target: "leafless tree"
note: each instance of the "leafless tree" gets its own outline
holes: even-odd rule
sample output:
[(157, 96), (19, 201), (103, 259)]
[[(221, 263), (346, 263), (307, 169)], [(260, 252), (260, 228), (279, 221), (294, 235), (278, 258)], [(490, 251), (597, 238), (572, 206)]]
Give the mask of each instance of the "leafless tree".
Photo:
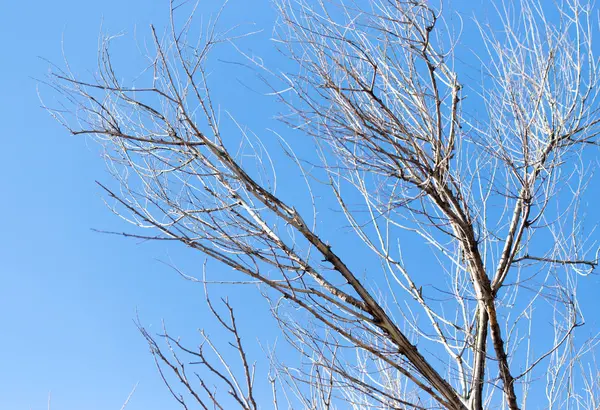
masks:
[[(219, 31), (218, 18), (198, 39), (194, 37), (196, 8), (187, 12), (172, 3), (169, 30), (162, 35), (152, 26), (145, 87), (125, 85), (114, 70), (107, 37), (101, 42), (97, 77), (87, 82), (66, 69), (51, 72), (49, 83), (64, 96), (65, 108), (48, 110), (74, 134), (92, 135), (105, 146), (108, 166), (121, 186), (117, 191), (104, 187), (116, 213), (143, 230), (123, 235), (180, 242), (258, 282), (288, 343), (299, 351), (302, 363), (282, 363), (272, 356), (272, 374), (255, 378), (252, 362), (245, 353), (232, 306), (225, 300), (226, 314), (207, 302), (219, 323), (229, 333), (240, 362), (233, 364), (221, 357), (219, 345), (206, 336), (199, 348), (190, 348), (167, 333), (155, 337), (140, 325), (169, 389), (184, 408), (228, 408), (224, 392), (241, 408), (439, 408), (462, 409), (546, 407), (591, 409), (600, 407), (600, 375), (593, 359), (597, 339), (577, 331), (585, 322), (577, 296), (578, 285), (598, 267), (598, 252), (593, 230), (584, 222), (585, 204), (581, 200), (596, 160), (600, 117), (598, 101), (598, 63), (591, 40), (598, 27), (597, 9), (583, 0), (520, 0), (495, 2), (493, 23), (475, 19), (479, 39), (461, 37), (461, 14), (426, 0), (277, 0), (276, 46), (295, 63), (296, 71), (285, 73), (237, 50), (265, 78), (271, 94), (287, 108), (282, 121), (314, 139), (315, 155), (309, 159), (296, 154), (282, 136), (282, 149), (303, 175), (310, 208), (286, 199), (278, 192), (272, 157), (283, 155), (266, 149), (258, 136), (240, 126), (224, 135), (219, 107), (215, 104), (206, 61), (212, 49), (220, 44), (236, 46), (237, 30)], [(348, 251), (335, 244), (341, 240), (319, 227), (317, 213), (327, 213), (314, 190), (328, 187), (351, 230), (378, 263), (347, 263)], [(255, 381), (273, 384), (273, 401), (260, 403), (255, 399)], [(191, 377), (190, 362), (205, 369), (202, 377)], [(422, 244), (420, 252), (405, 252), (408, 242)]]

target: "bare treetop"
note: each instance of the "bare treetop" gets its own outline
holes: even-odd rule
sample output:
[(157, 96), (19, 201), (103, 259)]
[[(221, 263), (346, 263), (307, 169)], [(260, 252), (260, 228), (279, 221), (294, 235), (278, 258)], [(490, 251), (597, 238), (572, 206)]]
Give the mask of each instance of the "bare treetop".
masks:
[[(91, 134), (104, 146), (109, 169), (119, 183), (119, 191), (105, 188), (114, 212), (141, 229), (123, 235), (179, 242), (259, 282), (287, 341), (305, 358), (300, 364), (273, 360), (273, 403), (257, 403), (254, 370), (244, 350), (232, 303), (225, 301), (225, 316), (206, 297), (213, 314), (230, 335), (240, 363), (212, 362), (203, 349), (219, 352), (218, 344), (206, 336), (200, 349), (189, 348), (165, 331), (166, 347), (140, 325), (172, 394), (184, 408), (224, 408), (223, 396), (227, 390), (241, 408), (448, 408), (452, 409), (525, 408), (527, 403), (552, 408), (599, 408), (599, 374), (592, 358), (597, 341), (576, 331), (586, 322), (577, 298), (578, 283), (585, 283), (598, 264), (597, 237), (584, 221), (585, 205), (580, 201), (598, 153), (598, 63), (591, 37), (598, 32), (598, 12), (587, 1), (570, 0), (555, 4), (533, 0), (496, 3), (496, 23), (476, 19), (471, 32), (459, 33), (472, 19), (426, 1), (338, 1), (278, 0), (275, 46), (294, 63), (295, 71), (285, 73), (238, 49), (243, 60), (265, 78), (269, 94), (285, 106), (284, 122), (314, 139), (315, 154), (305, 159), (282, 137), (280, 153), (266, 145), (267, 130), (248, 131), (231, 117), (222, 116), (213, 96), (219, 88), (211, 83), (207, 63), (213, 47), (238, 44), (238, 29), (220, 30), (217, 16), (199, 38), (192, 37), (202, 5), (189, 10), (172, 3), (169, 32), (162, 36), (151, 26), (152, 45), (143, 87), (124, 84), (113, 67), (107, 38), (100, 44), (98, 73), (93, 80), (80, 79), (67, 69), (51, 73), (51, 83), (64, 98), (66, 110), (48, 110), (74, 134)], [(319, 226), (317, 215), (332, 207), (312, 193), (326, 185), (355, 237), (378, 263), (349, 263), (344, 241)], [(276, 190), (276, 162), (285, 159), (300, 169), (306, 197), (287, 199)], [(209, 369), (210, 379), (190, 380), (190, 363)], [(423, 252), (411, 252), (416, 241)], [(313, 209), (297, 205), (309, 201)]]

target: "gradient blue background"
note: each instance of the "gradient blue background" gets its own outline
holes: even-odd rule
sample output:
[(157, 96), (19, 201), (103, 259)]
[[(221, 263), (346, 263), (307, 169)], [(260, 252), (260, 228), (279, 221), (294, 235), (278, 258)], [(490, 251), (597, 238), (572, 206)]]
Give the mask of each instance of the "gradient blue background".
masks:
[[(158, 259), (167, 262), (174, 260), (189, 273), (198, 274), (203, 259), (182, 249), (95, 233), (90, 228), (126, 231), (127, 225), (109, 212), (102, 200), (103, 193), (94, 181), (110, 182), (97, 144), (89, 139), (71, 136), (40, 108), (37, 87), (47, 104), (52, 106), (54, 96), (51, 90), (39, 85), (36, 79), (44, 79), (50, 65), (42, 57), (63, 66), (63, 50), (74, 72), (84, 76), (95, 70), (99, 34), (124, 32), (123, 53), (115, 57), (125, 70), (129, 59), (137, 58), (136, 44), (149, 38), (149, 23), (164, 25), (168, 20), (168, 1), (38, 1), (4, 2), (0, 14), (0, 37), (3, 51), (0, 80), (0, 111), (2, 144), (0, 166), (0, 261), (0, 410), (46, 409), (49, 394), (53, 410), (119, 409), (134, 386), (139, 384), (127, 410), (178, 408), (158, 376), (146, 344), (133, 323), (137, 310), (143, 323), (158, 332), (162, 318), (176, 335), (187, 336), (192, 344), (199, 339), (194, 329), (207, 326), (202, 288), (184, 280)], [(223, 22), (254, 23), (265, 27), (264, 40), (270, 36), (274, 15), (268, 1), (258, 1), (250, 8), (245, 1), (233, 1), (225, 14)], [(233, 102), (243, 100), (237, 92), (248, 93), (233, 82), (224, 85)], [(269, 107), (245, 107), (241, 121), (245, 121), (260, 110)], [(209, 15), (222, 1), (205, 1), (202, 7)], [(251, 333), (258, 321), (246, 319), (241, 326)], [(250, 294), (243, 302), (254, 303)], [(247, 344), (257, 345), (251, 336)]]
[[(143, 323), (158, 331), (163, 317), (174, 333), (193, 341), (195, 328), (212, 326), (205, 309), (202, 289), (184, 280), (160, 261), (174, 261), (189, 274), (198, 274), (203, 258), (176, 247), (125, 239), (93, 232), (91, 228), (122, 231), (128, 229), (125, 224), (108, 211), (102, 200), (102, 191), (93, 181), (110, 182), (97, 145), (87, 138), (71, 136), (40, 108), (37, 87), (48, 105), (52, 105), (53, 93), (35, 80), (44, 78), (50, 65), (39, 56), (61, 65), (64, 52), (75, 73), (86, 75), (94, 70), (99, 32), (126, 33), (127, 39), (117, 45), (115, 57), (125, 71), (129, 60), (136, 61), (135, 45), (149, 38), (149, 23), (164, 25), (167, 21), (168, 1), (106, 1), (98, 2), (58, 0), (53, 2), (38, 1), (4, 3), (0, 15), (0, 34), (2, 49), (0, 84), (1, 153), (0, 174), (0, 410), (46, 409), (49, 395), (55, 410), (119, 409), (134, 386), (139, 384), (127, 410), (177, 408), (158, 376), (145, 343), (133, 323), (137, 310)], [(272, 117), (279, 109), (272, 100), (261, 98), (261, 103), (245, 104), (258, 93), (240, 85), (253, 75), (236, 66), (215, 63), (221, 73), (220, 93), (239, 122), (257, 130), (275, 126)], [(275, 15), (268, 0), (231, 0), (222, 23), (252, 23), (265, 31), (255, 37), (252, 51), (268, 59), (280, 58), (268, 47)], [(265, 334), (270, 327), (263, 303), (254, 291), (237, 300), (250, 349), (259, 359), (263, 355), (252, 333)], [(222, 1), (202, 1), (201, 10), (210, 15)], [(583, 300), (592, 302), (592, 288), (588, 288)], [(239, 295), (239, 288), (229, 288), (233, 296)]]

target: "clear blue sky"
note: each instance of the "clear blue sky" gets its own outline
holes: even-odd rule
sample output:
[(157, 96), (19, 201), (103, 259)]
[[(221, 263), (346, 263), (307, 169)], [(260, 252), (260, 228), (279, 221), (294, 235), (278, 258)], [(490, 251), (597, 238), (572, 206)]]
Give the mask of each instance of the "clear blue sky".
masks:
[[(162, 25), (167, 21), (168, 1), (81, 1), (67, 0), (47, 1), (7, 2), (0, 14), (0, 36), (3, 48), (0, 82), (0, 114), (3, 158), (0, 162), (0, 214), (2, 218), (0, 251), (0, 410), (46, 409), (49, 393), (52, 398), (52, 409), (67, 410), (119, 409), (134, 385), (139, 386), (127, 410), (177, 408), (159, 378), (145, 343), (133, 324), (137, 308), (143, 323), (156, 329), (163, 317), (173, 332), (193, 342), (195, 328), (208, 326), (201, 288), (185, 281), (158, 260), (173, 260), (189, 274), (198, 273), (204, 258), (180, 248), (148, 243), (95, 233), (90, 228), (123, 231), (128, 227), (108, 211), (102, 201), (102, 192), (93, 181), (109, 182), (98, 148), (93, 141), (69, 135), (41, 109), (34, 78), (43, 78), (49, 66), (39, 56), (62, 65), (62, 47), (74, 71), (83, 74), (94, 69), (100, 26), (107, 33), (125, 32), (129, 37), (117, 51), (117, 59), (127, 71), (128, 58), (135, 59), (134, 34), (140, 42), (148, 38), (150, 22)], [(268, 102), (247, 106), (244, 102), (258, 94), (252, 90), (238, 85), (250, 76), (237, 66), (223, 64), (221, 91), (236, 119), (257, 131), (268, 127), (278, 108)], [(254, 51), (268, 59), (278, 57), (266, 50), (275, 15), (267, 0), (231, 0), (224, 22), (253, 23), (266, 31), (258, 36)], [(247, 335), (259, 328), (264, 331), (265, 317), (252, 310), (261, 300), (254, 294), (237, 300)], [(248, 336), (249, 348), (261, 359), (262, 353), (252, 336)], [(207, 9), (212, 10), (222, 1), (202, 1)], [(52, 100), (52, 92), (42, 87), (41, 92), (45, 99)], [(255, 311), (264, 313), (264, 304)], [(240, 289), (229, 289), (236, 296)]]
[[(188, 335), (191, 342), (199, 340), (194, 334), (195, 328), (204, 327), (202, 289), (187, 282), (157, 260), (175, 260), (190, 273), (197, 273), (203, 259), (180, 250), (95, 233), (90, 228), (124, 230), (129, 228), (108, 211), (102, 201), (102, 193), (93, 181), (110, 181), (97, 145), (93, 141), (70, 136), (40, 108), (34, 78), (44, 78), (49, 66), (39, 56), (62, 65), (62, 46), (73, 70), (84, 75), (94, 70), (100, 28), (109, 33), (126, 32), (125, 48), (129, 51), (118, 59), (125, 66), (136, 51), (133, 36), (148, 38), (150, 22), (163, 25), (168, 17), (168, 1), (85, 1), (61, 0), (52, 2), (38, 1), (4, 3), (0, 17), (0, 35), (3, 51), (0, 85), (0, 110), (2, 121), (3, 158), (0, 162), (0, 214), (3, 219), (0, 244), (0, 410), (46, 409), (49, 393), (52, 398), (52, 409), (69, 410), (119, 409), (135, 384), (140, 383), (128, 410), (177, 408), (159, 378), (145, 343), (132, 323), (137, 309), (144, 324), (157, 327), (163, 317), (177, 335)], [(244, 1), (232, 1), (225, 19), (238, 22), (255, 22), (266, 27), (265, 38), (269, 35), (274, 15), (267, 1), (255, 1), (252, 8)], [(211, 10), (220, 2), (202, 1)], [(41, 93), (50, 100), (52, 92), (42, 87)], [(248, 328), (259, 322), (255, 321), (246, 321)], [(234, 82), (231, 96), (236, 100)], [(246, 122), (250, 113), (240, 115)]]

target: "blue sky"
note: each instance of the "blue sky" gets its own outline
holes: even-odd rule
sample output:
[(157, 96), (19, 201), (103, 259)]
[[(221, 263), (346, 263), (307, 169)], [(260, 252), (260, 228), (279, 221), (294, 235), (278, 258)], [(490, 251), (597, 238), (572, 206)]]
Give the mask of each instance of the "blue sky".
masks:
[[(161, 245), (137, 242), (93, 232), (91, 228), (119, 230), (127, 229), (124, 223), (109, 212), (102, 201), (102, 193), (94, 181), (110, 182), (97, 145), (91, 140), (71, 136), (41, 109), (34, 78), (44, 78), (50, 66), (39, 56), (62, 65), (62, 47), (74, 71), (85, 74), (94, 70), (100, 28), (109, 33), (125, 32), (131, 41), (137, 30), (139, 38), (148, 38), (150, 23), (163, 24), (167, 21), (168, 1), (118, 1), (88, 2), (60, 0), (55, 2), (37, 1), (7, 3), (0, 14), (0, 33), (5, 57), (0, 80), (0, 110), (3, 121), (3, 159), (0, 163), (0, 214), (4, 216), (0, 243), (0, 326), (2, 330), (0, 340), (0, 409), (20, 410), (46, 409), (50, 393), (53, 409), (71, 410), (119, 409), (134, 386), (139, 384), (128, 410), (175, 407), (157, 374), (145, 343), (133, 324), (137, 308), (143, 323), (156, 329), (163, 317), (176, 333), (193, 336), (196, 328), (202, 326), (204, 305), (201, 288), (183, 280), (174, 271), (158, 261), (182, 260), (179, 248), (167, 249)], [(274, 16), (267, 1), (258, 1), (255, 8), (244, 7), (242, 1), (234, 1), (227, 16), (239, 22), (271, 23)], [(202, 257), (186, 254), (186, 263), (194, 269), (202, 264)], [(52, 100), (52, 93), (42, 87), (41, 94)], [(135, 46), (135, 42), (128, 42), (127, 47)], [(135, 55), (129, 51), (124, 57)]]
[[(29, 2), (10, 2), (0, 15), (0, 32), (4, 56), (0, 81), (0, 104), (3, 158), (0, 162), (0, 214), (2, 218), (0, 245), (0, 409), (18, 410), (45, 409), (50, 394), (53, 409), (70, 410), (119, 409), (133, 387), (139, 385), (127, 410), (175, 408), (175, 404), (163, 387), (145, 343), (133, 323), (137, 310), (143, 323), (156, 329), (163, 318), (173, 333), (193, 341), (196, 327), (212, 327), (204, 306), (202, 289), (184, 280), (161, 261), (174, 261), (188, 273), (197, 273), (204, 259), (179, 247), (149, 243), (96, 233), (91, 228), (121, 231), (128, 227), (108, 211), (102, 200), (102, 192), (94, 181), (110, 182), (97, 145), (89, 139), (71, 136), (40, 108), (36, 78), (44, 78), (49, 64), (40, 57), (62, 65), (64, 53), (74, 71), (83, 75), (95, 69), (97, 44), (101, 26), (104, 32), (128, 34), (116, 48), (116, 59), (127, 69), (128, 58), (135, 62), (135, 45), (149, 36), (148, 25), (167, 23), (168, 1), (117, 1), (89, 2), (61, 0), (50, 2), (36, 0)], [(256, 130), (274, 126), (272, 118), (278, 109), (271, 100), (261, 99), (261, 103), (247, 106), (244, 102), (258, 94), (253, 89), (239, 86), (253, 75), (236, 66), (220, 63), (219, 68), (221, 94), (238, 121)], [(277, 59), (277, 54), (268, 52), (269, 38), (275, 15), (267, 0), (242, 1), (231, 0), (223, 22), (252, 23), (265, 32), (257, 35), (252, 51), (268, 59)], [(249, 292), (237, 299), (251, 351), (261, 358), (261, 349), (251, 334), (258, 328), (265, 330), (265, 306), (256, 293)], [(222, 2), (210, 0), (202, 3), (207, 14)], [(53, 94), (42, 86), (40, 92), (48, 103)], [(242, 292), (239, 288), (227, 288), (234, 298)]]

